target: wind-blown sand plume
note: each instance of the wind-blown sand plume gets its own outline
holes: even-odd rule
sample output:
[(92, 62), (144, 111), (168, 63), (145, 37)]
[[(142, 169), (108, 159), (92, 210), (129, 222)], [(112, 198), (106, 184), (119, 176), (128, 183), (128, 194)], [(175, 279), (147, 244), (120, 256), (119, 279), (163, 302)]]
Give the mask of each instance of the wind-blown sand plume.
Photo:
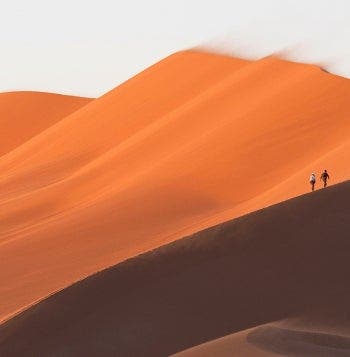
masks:
[(77, 97), (65, 95), (37, 92), (9, 92), (7, 93), (0, 93), (0, 126), (1, 130), (0, 155), (1, 156), (7, 153), (57, 122), (63, 118), (91, 101), (91, 99), (87, 98)]
[[(329, 169), (334, 183), (350, 178), (350, 168), (344, 163), (349, 159), (350, 107), (350, 81), (324, 72), (314, 66), (292, 63), (271, 57), (253, 63), (228, 57), (190, 51), (174, 54), (114, 90), (73, 113), (0, 159), (0, 220), (1, 224), (0, 245), (0, 263), (0, 279), (1, 317), (5, 319), (36, 301), (90, 274), (141, 253), (228, 219), (285, 199), (293, 195), (298, 195), (309, 189), (307, 182), (310, 165)], [(344, 167), (341, 172), (335, 169)]]
[[(296, 351), (308, 351), (309, 355), (331, 351), (340, 356), (350, 352), (350, 337), (349, 308), (350, 288), (347, 282), (350, 271), (348, 256), (350, 245), (348, 234), (350, 228), (348, 199), (350, 190), (350, 181), (320, 191), (299, 197), (211, 228), (124, 262), (65, 289), (0, 326), (0, 353), (4, 355), (22, 355), (29, 350), (33, 355), (68, 356), (86, 355), (121, 356), (165, 356), (225, 335), (275, 321), (290, 319), (290, 329), (285, 325), (265, 326), (242, 333), (235, 341), (237, 350), (254, 352), (258, 356), (271, 355), (265, 344), (277, 337), (277, 349), (292, 354)], [(303, 332), (300, 327), (310, 329)], [(344, 335), (338, 337), (335, 331)], [(328, 325), (321, 320), (325, 317)], [(320, 333), (322, 327), (326, 332)]]

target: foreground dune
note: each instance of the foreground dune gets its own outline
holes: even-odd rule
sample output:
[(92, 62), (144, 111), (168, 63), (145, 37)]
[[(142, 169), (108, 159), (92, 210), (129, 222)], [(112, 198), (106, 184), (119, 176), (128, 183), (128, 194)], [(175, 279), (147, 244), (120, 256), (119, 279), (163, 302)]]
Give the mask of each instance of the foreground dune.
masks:
[[(276, 351), (291, 354), (300, 351), (307, 355), (326, 355), (343, 356), (350, 353), (350, 334), (349, 309), (350, 287), (347, 283), (350, 270), (348, 255), (350, 244), (348, 233), (350, 228), (348, 199), (350, 192), (350, 181), (321, 191), (296, 198), (213, 227), (126, 261), (77, 283), (45, 300), (0, 326), (0, 354), (5, 355), (25, 355), (28, 350), (34, 355), (67, 356), (88, 355), (119, 356), (166, 356), (213, 339), (239, 331), (243, 331), (230, 339), (231, 351), (249, 351), (258, 356), (273, 355)], [(283, 322), (276, 324), (253, 328), (278, 320)], [(288, 329), (284, 322), (289, 321)]]
[[(175, 357), (207, 357), (218, 356), (222, 357), (241, 356), (255, 356), (259, 357), (270, 356), (305, 356), (342, 357), (349, 356), (350, 350), (350, 339), (348, 336), (340, 335), (324, 332), (295, 329), (281, 328), (273, 324), (269, 324), (230, 335), (201, 345), (173, 355)], [(283, 323), (289, 323), (287, 318)]]
[(91, 99), (71, 96), (37, 92), (10, 92), (6, 93), (0, 93), (0, 125), (1, 131), (0, 152), (0, 156), (14, 149), (28, 140), (54, 124), (65, 117), (91, 101)]
[(303, 193), (309, 189), (307, 181), (311, 170), (329, 169), (333, 184), (349, 178), (350, 81), (327, 73), (314, 66), (287, 62), (273, 57), (253, 62), (188, 50), (171, 56), (103, 96), (82, 107), (0, 158), (0, 223), (0, 318), (4, 320), (37, 301), (93, 273), (141, 253), (224, 221)]

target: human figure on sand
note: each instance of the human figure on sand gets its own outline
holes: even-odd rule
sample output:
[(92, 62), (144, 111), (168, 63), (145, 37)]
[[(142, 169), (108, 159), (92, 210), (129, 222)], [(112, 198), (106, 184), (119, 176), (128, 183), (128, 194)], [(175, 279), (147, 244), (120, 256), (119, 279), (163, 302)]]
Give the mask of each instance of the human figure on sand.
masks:
[(328, 173), (327, 170), (323, 170), (325, 171), (321, 174), (320, 179), (323, 181), (324, 185), (323, 187), (325, 187), (323, 188), (327, 187), (327, 180), (330, 178)]
[(315, 173), (312, 173), (310, 176), (310, 178), (309, 183), (310, 181), (312, 191), (314, 191), (315, 187), (316, 180), (316, 176)]

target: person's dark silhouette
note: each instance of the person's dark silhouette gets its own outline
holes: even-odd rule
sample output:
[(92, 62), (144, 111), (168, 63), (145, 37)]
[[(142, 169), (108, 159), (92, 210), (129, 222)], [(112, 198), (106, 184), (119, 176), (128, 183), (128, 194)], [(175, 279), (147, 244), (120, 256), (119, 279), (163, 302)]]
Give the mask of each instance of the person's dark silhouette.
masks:
[(328, 170), (324, 170), (324, 171), (321, 175), (321, 177), (320, 177), (324, 184), (324, 188), (327, 187), (327, 182), (330, 177), (327, 171)]
[(314, 191), (316, 180), (316, 176), (313, 172), (310, 177), (309, 183), (310, 181), (312, 191)]

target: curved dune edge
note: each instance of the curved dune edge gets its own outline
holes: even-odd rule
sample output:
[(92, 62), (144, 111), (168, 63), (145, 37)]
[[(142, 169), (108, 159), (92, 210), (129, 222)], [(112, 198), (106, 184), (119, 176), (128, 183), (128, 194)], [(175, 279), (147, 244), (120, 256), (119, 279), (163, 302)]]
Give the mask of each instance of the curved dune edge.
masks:
[(248, 342), (265, 350), (284, 355), (289, 355), (308, 356), (312, 355), (323, 356), (346, 356), (350, 355), (350, 337), (348, 337), (337, 335), (304, 331), (290, 330), (273, 326), (263, 326), (255, 329), (248, 334), (247, 337)]
[(271, 58), (253, 62), (216, 55), (185, 51), (171, 56), (56, 123), (0, 159), (0, 220), (2, 224), (0, 236), (0, 257), (0, 278), (3, 283), (0, 287), (0, 319), (6, 318), (39, 300), (95, 272), (139, 254), (216, 224), (303, 193), (309, 189), (305, 181), (310, 169), (319, 171), (327, 166), (331, 174), (332, 184), (350, 178), (349, 158), (350, 108), (350, 81), (323, 72), (314, 66), (302, 65)]
[[(288, 329), (269, 324), (238, 332), (206, 343), (189, 349), (173, 355), (173, 357), (208, 357), (212, 356), (227, 357), (235, 355), (263, 357), (268, 356), (330, 356), (348, 356), (350, 352), (350, 337), (329, 333), (317, 331)], [(288, 323), (288, 318), (284, 323)]]
[(216, 339), (188, 349), (172, 355), (172, 357), (210, 357), (214, 356), (221, 357), (244, 356), (255, 357), (262, 357), (279, 356), (276, 353), (266, 350), (247, 341), (247, 335), (255, 330), (255, 328), (237, 332), (233, 334)]
[[(277, 320), (290, 318), (304, 313), (316, 307), (320, 311), (328, 311), (329, 305), (334, 309), (333, 330), (338, 322), (337, 315), (346, 316), (349, 312), (350, 287), (346, 283), (350, 270), (348, 255), (350, 244), (348, 233), (350, 228), (348, 199), (350, 188), (350, 181), (326, 189), (290, 200), (208, 229), (124, 262), (75, 284), (43, 301), (0, 326), (0, 353), (10, 356), (20, 355), (29, 350), (35, 355), (102, 355), (165, 356), (225, 335)], [(350, 331), (349, 320), (341, 321)]]
[(1, 130), (0, 153), (0, 157), (16, 148), (56, 123), (68, 115), (89, 103), (93, 99), (80, 97), (50, 93), (22, 91), (16, 92), (8, 92), (0, 93), (0, 126)]

